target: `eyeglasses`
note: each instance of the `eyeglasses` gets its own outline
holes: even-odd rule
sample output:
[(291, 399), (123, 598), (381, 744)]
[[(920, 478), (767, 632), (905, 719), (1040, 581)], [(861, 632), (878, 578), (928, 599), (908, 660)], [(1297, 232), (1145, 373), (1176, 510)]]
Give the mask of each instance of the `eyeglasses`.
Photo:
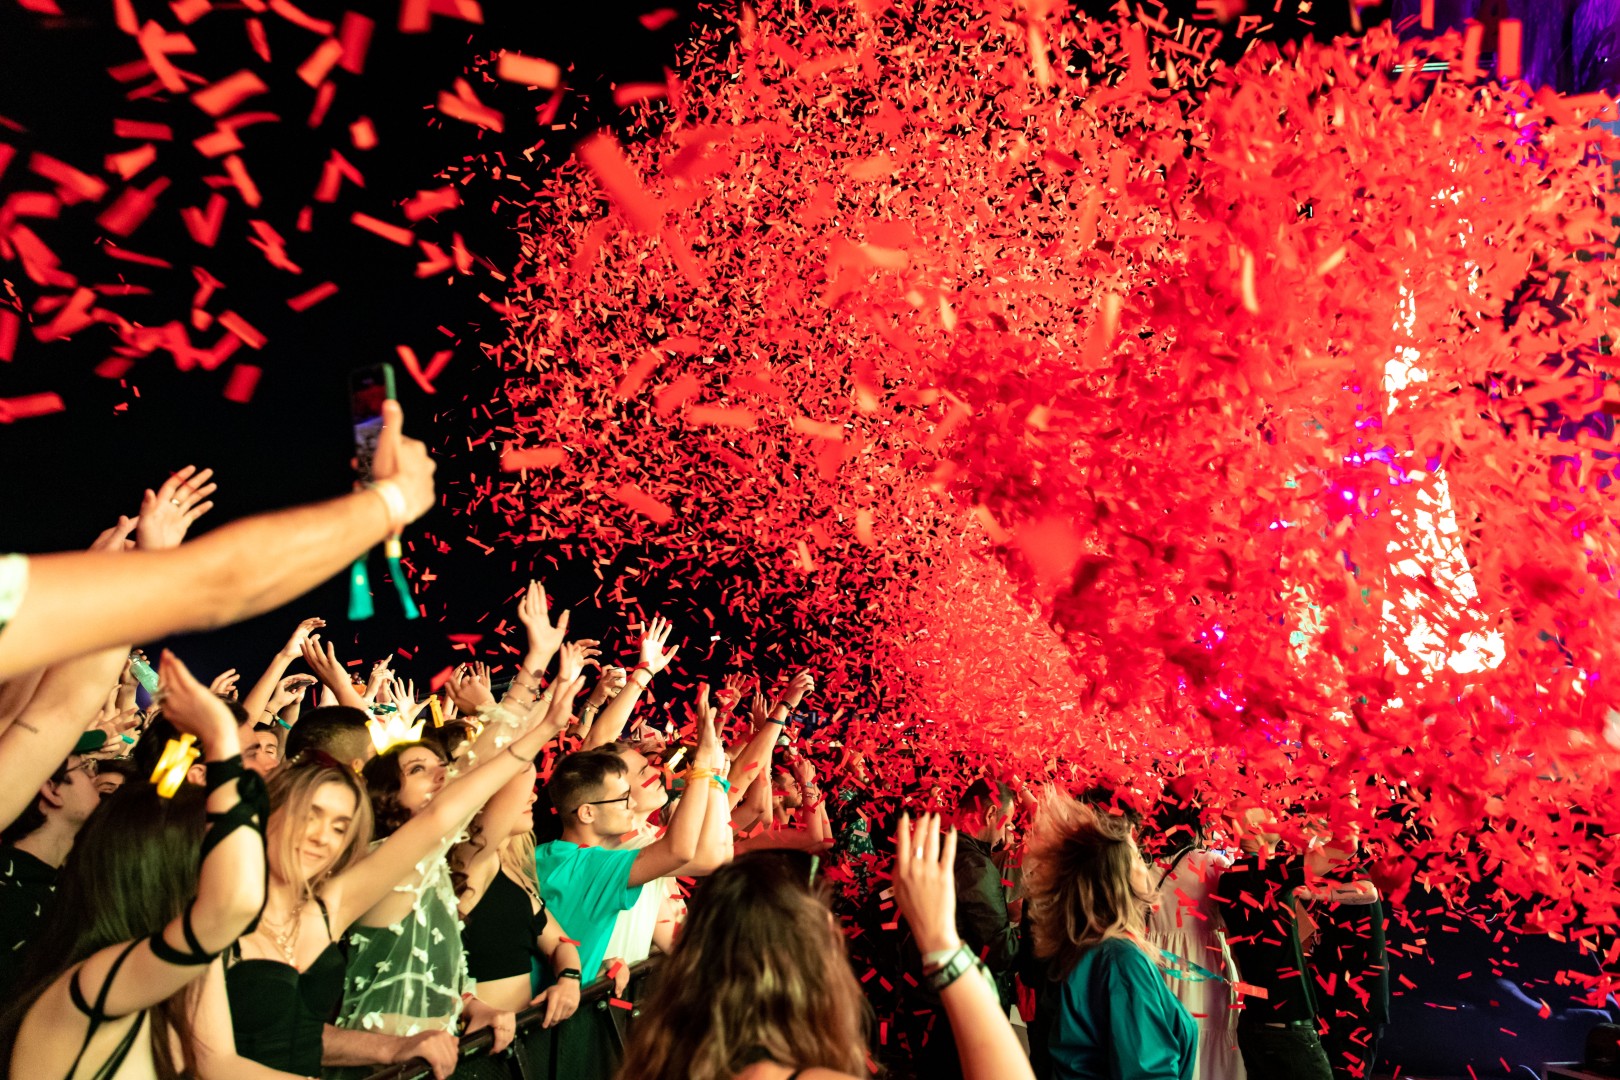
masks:
[(88, 778), (95, 778), (98, 774), (98, 761), (93, 758), (85, 758), (77, 765), (63, 771), (64, 782), (74, 771), (84, 770)]
[(627, 790), (623, 795), (614, 798), (587, 802), (581, 805), (608, 805), (622, 802), (628, 811), (632, 794)]

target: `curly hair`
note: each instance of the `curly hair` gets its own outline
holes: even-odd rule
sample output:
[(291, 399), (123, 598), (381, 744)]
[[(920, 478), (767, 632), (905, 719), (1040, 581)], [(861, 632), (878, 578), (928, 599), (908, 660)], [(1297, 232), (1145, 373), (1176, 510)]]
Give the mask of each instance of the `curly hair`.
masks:
[(1036, 955), (1051, 960), (1051, 978), (1061, 980), (1071, 972), (1086, 951), (1108, 938), (1141, 932), (1152, 896), (1139, 893), (1132, 881), (1132, 868), (1139, 859), (1134, 846), (1130, 822), (1125, 817), (1109, 814), (1065, 796), (1053, 795), (1042, 805), (1024, 863)]
[(712, 875), (691, 902), (688, 918), (673, 952), (660, 970), (616, 1080), (727, 1080), (757, 1061), (770, 1061), (798, 1068), (820, 1067), (864, 1076), (870, 1009), (848, 962), (843, 937), (824, 897), (809, 886), (812, 860), (801, 853), (759, 852), (742, 855)]
[(401, 805), (398, 798), (402, 780), (399, 761), (404, 750), (421, 747), (431, 751), (443, 765), (447, 763), (443, 750), (436, 743), (420, 741), (397, 744), (366, 763), (361, 774), (370, 798), (373, 820), (372, 831), (373, 839), (384, 840), (411, 818), (412, 812)]

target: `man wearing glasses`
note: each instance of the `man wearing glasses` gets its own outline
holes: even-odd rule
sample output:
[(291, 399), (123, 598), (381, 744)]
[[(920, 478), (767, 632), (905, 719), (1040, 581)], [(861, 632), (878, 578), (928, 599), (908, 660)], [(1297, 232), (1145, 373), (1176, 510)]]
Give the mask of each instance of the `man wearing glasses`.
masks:
[(0, 1000), (6, 1000), (20, 972), (25, 948), (37, 929), (55, 888), (58, 872), (68, 856), (79, 830), (102, 799), (96, 783), (96, 759), (84, 755), (100, 748), (106, 737), (104, 732), (90, 732), (81, 738), (74, 751), (39, 789), (36, 799), (0, 836)]
[(546, 788), (562, 823), (561, 838), (536, 849), (537, 876), (542, 896), (560, 924), (577, 940), (585, 979), (592, 979), (600, 966), (618, 914), (635, 906), (646, 883), (675, 874), (695, 859), (706, 816), (714, 812), (729, 828), (729, 807), (722, 782), (715, 778), (725, 765), (724, 752), (710, 722), (700, 723), (700, 737), (687, 777), (689, 792), (670, 815), (662, 836), (644, 847), (618, 847), (620, 840), (635, 831), (637, 821), (629, 768), (620, 753), (604, 748), (577, 752), (560, 760)]

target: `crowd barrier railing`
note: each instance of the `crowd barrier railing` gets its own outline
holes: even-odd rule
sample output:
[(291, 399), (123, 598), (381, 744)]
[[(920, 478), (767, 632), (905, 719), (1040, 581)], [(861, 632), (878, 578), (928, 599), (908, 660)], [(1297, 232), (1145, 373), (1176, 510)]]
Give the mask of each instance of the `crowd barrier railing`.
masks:
[[(432, 1068), (424, 1058), (413, 1058), (408, 1061), (388, 1066), (367, 1076), (366, 1080), (432, 1080)], [(614, 989), (613, 979), (603, 978), (597, 980), (582, 990), (576, 1017), (590, 1009), (603, 1010), (622, 1007), (610, 1003)], [(489, 1058), (494, 1036), (490, 1029), (482, 1029), (461, 1039), (458, 1063), (458, 1071), (470, 1061)], [(525, 1035), (539, 1028), (545, 1019), (545, 1006), (529, 1007), (517, 1014), (514, 1045), (521, 1044)], [(536, 1074), (514, 1055), (509, 1072), (513, 1080), (547, 1080), (544, 1074)], [(655, 970), (660, 957), (655, 956), (631, 966), (630, 977), (632, 983)]]

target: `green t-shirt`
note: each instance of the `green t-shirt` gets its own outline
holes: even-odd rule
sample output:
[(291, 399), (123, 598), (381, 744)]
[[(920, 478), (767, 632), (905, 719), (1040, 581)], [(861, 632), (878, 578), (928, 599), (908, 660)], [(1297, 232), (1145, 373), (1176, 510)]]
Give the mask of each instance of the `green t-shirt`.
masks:
[(582, 964), (582, 982), (587, 985), (596, 978), (619, 912), (633, 907), (640, 897), (643, 885), (630, 886), (628, 880), (639, 850), (584, 847), (560, 839), (538, 847), (535, 856), (539, 889), (550, 913), (577, 942)]
[(1191, 1080), (1197, 1052), (1197, 1030), (1192, 1018), (1168, 989), (1158, 967), (1143, 948), (1125, 938), (1110, 938), (1085, 952), (1059, 990), (1059, 1005), (1050, 1043), (1054, 1080)]

